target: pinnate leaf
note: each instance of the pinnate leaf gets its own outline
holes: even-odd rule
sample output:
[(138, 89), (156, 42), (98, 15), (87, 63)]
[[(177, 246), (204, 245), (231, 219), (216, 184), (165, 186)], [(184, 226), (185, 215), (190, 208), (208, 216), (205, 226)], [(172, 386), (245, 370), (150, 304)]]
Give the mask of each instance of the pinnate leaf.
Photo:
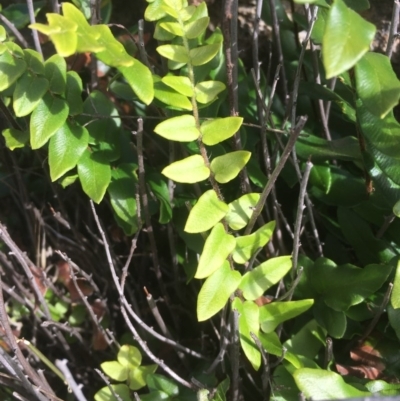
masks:
[(198, 233), (206, 231), (213, 227), (217, 223), (225, 216), (228, 210), (228, 205), (222, 201), (219, 200), (215, 190), (208, 190), (200, 197), (195, 205), (190, 212), (185, 226), (184, 231), (191, 233)]
[(184, 46), (178, 45), (162, 45), (157, 47), (157, 52), (162, 56), (170, 60), (177, 62), (183, 63), (187, 63), (189, 60), (189, 56)]
[(252, 152), (244, 151), (234, 151), (221, 156), (219, 156), (213, 159), (210, 165), (210, 170), (214, 173), (216, 181), (220, 183), (226, 183), (230, 181), (235, 178), (246, 164), (250, 158)]
[(239, 313), (239, 333), (241, 346), (246, 356), (255, 370), (259, 370), (261, 363), (261, 354), (250, 334), (251, 332), (258, 337), (259, 335), (259, 307), (253, 302), (247, 301), (243, 302), (237, 297), (233, 300), (232, 309), (236, 309)]
[(188, 77), (182, 76), (175, 76), (169, 75), (162, 78), (162, 82), (172, 88), (179, 93), (185, 96), (191, 97), (193, 95), (193, 91), (190, 79)]
[(257, 249), (264, 246), (269, 241), (272, 236), (275, 225), (275, 221), (271, 221), (263, 226), (251, 235), (247, 235), (236, 238), (236, 246), (232, 256), (236, 263), (243, 264), (250, 259)]
[(67, 118), (69, 110), (67, 103), (64, 99), (59, 98), (46, 93), (32, 113), (30, 121), (31, 143), (32, 149), (38, 149), (44, 145), (50, 138), (65, 122)]
[(197, 316), (199, 321), (204, 321), (215, 315), (217, 313), (224, 307), (232, 293), (236, 290), (241, 278), (240, 273), (230, 269), (229, 263), (225, 261), (222, 266), (210, 275), (204, 283), (198, 295), (197, 308)]
[(204, 17), (197, 19), (185, 25), (185, 36), (189, 39), (193, 39), (198, 37), (204, 33), (207, 28), (209, 24), (210, 18), (208, 17)]
[(222, 223), (217, 223), (212, 230), (205, 243), (203, 251), (201, 255), (195, 276), (195, 278), (206, 278), (219, 268), (220, 268), (228, 256), (233, 250), (235, 246), (235, 240), (233, 236), (226, 233)]
[(206, 104), (214, 100), (219, 93), (225, 90), (226, 86), (222, 82), (216, 81), (204, 81), (199, 83), (195, 86), (195, 90), (196, 98), (197, 102), (204, 104)]
[(202, 140), (205, 144), (210, 146), (215, 145), (233, 136), (239, 129), (244, 119), (240, 117), (226, 117), (212, 120), (208, 120), (202, 123), (200, 130), (202, 134)]
[(365, 20), (358, 14), (347, 6), (343, 0), (335, 0), (330, 8), (322, 44), (322, 57), (326, 72), (326, 76), (328, 79), (338, 75), (346, 71), (355, 65), (368, 50), (375, 34), (375, 26)]
[(229, 210), (225, 218), (229, 226), (233, 230), (239, 230), (245, 227), (249, 221), (255, 207), (261, 195), (257, 193), (251, 193), (245, 195), (234, 201), (229, 204)]
[(321, 369), (301, 368), (294, 372), (293, 376), (299, 389), (307, 399), (320, 400), (358, 398), (370, 397), (371, 393), (366, 391), (362, 391), (351, 385), (346, 383), (340, 375), (334, 372)]
[(177, 182), (188, 183), (193, 183), (202, 181), (208, 178), (210, 174), (209, 168), (205, 166), (203, 157), (199, 155), (194, 155), (188, 157), (184, 159), (173, 163), (163, 169), (162, 174), (171, 179)]
[(190, 142), (198, 139), (200, 133), (196, 126), (195, 118), (191, 115), (183, 115), (171, 118), (166, 120), (159, 124), (154, 128), (154, 132), (165, 138), (169, 140), (173, 140), (181, 142)]
[(279, 257), (272, 258), (264, 262), (252, 270), (246, 273), (243, 277), (239, 287), (242, 290), (244, 298), (248, 300), (254, 300), (260, 297), (268, 289), (280, 281), (288, 272), (292, 266), (291, 256), (281, 256)]
[(190, 50), (189, 52), (189, 56), (193, 66), (200, 66), (205, 64), (215, 57), (221, 47), (221, 43), (214, 43), (212, 44), (204, 45)]
[(287, 320), (294, 318), (308, 310), (314, 303), (314, 299), (303, 299), (305, 300), (293, 301), (279, 302), (275, 302), (265, 305), (260, 308), (260, 321), (262, 330), (266, 333), (269, 333), (275, 330), (278, 325)]

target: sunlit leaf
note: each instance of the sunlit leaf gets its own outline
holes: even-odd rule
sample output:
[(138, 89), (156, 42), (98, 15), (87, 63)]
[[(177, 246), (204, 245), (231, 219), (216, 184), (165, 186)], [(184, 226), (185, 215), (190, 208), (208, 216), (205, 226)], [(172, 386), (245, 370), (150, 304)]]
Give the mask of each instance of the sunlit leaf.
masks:
[(26, 69), (27, 65), (23, 58), (23, 54), (20, 47), (11, 42), (6, 42), (5, 45), (8, 48), (4, 52), (0, 54), (0, 91), (3, 91), (8, 88), (23, 74)]
[(226, 183), (230, 181), (236, 177), (249, 160), (251, 156), (251, 152), (245, 151), (234, 151), (221, 156), (219, 156), (213, 159), (210, 165), (210, 169), (214, 174), (216, 181), (220, 183)]
[(282, 256), (269, 259), (245, 274), (243, 277), (239, 287), (242, 290), (244, 298), (248, 300), (254, 300), (260, 297), (269, 288), (277, 283), (288, 273), (292, 266), (291, 256)]
[(198, 233), (206, 231), (213, 227), (225, 216), (228, 211), (228, 205), (219, 199), (215, 191), (213, 190), (208, 190), (200, 197), (190, 212), (184, 230), (190, 233)]
[(240, 273), (231, 269), (228, 262), (226, 260), (222, 266), (209, 276), (203, 285), (198, 295), (197, 308), (197, 313), (198, 321), (203, 321), (208, 319), (220, 311), (226, 304), (230, 296), (236, 289), (240, 281), (241, 277)]
[(229, 226), (233, 230), (239, 230), (245, 227), (249, 221), (256, 205), (261, 195), (257, 193), (251, 193), (245, 195), (234, 201), (229, 204), (229, 209), (227, 214), (225, 218)]
[(215, 57), (219, 51), (221, 47), (221, 43), (215, 43), (213, 44), (205, 45), (194, 48), (189, 51), (189, 57), (193, 66), (200, 66), (205, 64)]
[(162, 56), (170, 60), (171, 60), (182, 63), (187, 63), (189, 60), (189, 56), (184, 46), (178, 45), (162, 45), (157, 47), (157, 52)]
[(347, 7), (343, 0), (335, 0), (329, 11), (322, 43), (322, 57), (326, 72), (326, 76), (328, 79), (338, 75), (354, 66), (369, 49), (370, 44), (374, 37), (376, 29), (374, 25), (363, 19), (359, 14)]
[(154, 132), (165, 138), (169, 140), (173, 140), (181, 142), (190, 142), (196, 140), (200, 135), (200, 133), (196, 126), (195, 118), (191, 115), (182, 115), (180, 116), (171, 118), (166, 120), (159, 124), (154, 128)]
[(222, 82), (216, 81), (204, 81), (199, 83), (195, 86), (195, 90), (196, 98), (197, 102), (204, 104), (206, 104), (214, 100), (220, 92), (224, 91), (226, 87)]
[(205, 144), (210, 146), (215, 145), (233, 136), (239, 129), (244, 119), (240, 117), (226, 117), (212, 120), (208, 120), (202, 123), (200, 130), (202, 134), (202, 140)]
[(233, 236), (226, 233), (222, 223), (217, 223), (212, 230), (205, 243), (203, 251), (201, 255), (195, 276), (195, 278), (206, 278), (219, 268), (220, 268), (228, 256), (233, 250), (235, 246), (235, 240)]
[(264, 246), (269, 241), (272, 236), (275, 225), (275, 221), (271, 221), (263, 226), (251, 235), (236, 237), (236, 246), (232, 256), (236, 263), (243, 264), (250, 259), (257, 249)]
[(22, 131), (12, 128), (7, 128), (2, 131), (2, 134), (5, 140), (6, 144), (7, 147), (11, 150), (24, 147), (27, 144), (29, 140), (29, 132), (27, 131)]
[(209, 168), (205, 166), (203, 157), (199, 155), (194, 155), (188, 157), (184, 159), (173, 163), (163, 169), (162, 172), (165, 176), (177, 182), (189, 183), (193, 183), (202, 181), (208, 178), (210, 174)]
[(191, 97), (193, 95), (193, 91), (190, 79), (188, 77), (182, 76), (176, 76), (168, 75), (162, 78), (162, 82), (172, 88), (179, 93), (185, 96)]

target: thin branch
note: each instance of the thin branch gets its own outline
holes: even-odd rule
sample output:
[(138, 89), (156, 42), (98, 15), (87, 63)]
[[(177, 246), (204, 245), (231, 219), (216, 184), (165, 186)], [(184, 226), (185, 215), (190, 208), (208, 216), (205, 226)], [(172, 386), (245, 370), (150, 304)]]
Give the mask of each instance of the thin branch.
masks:
[(399, 0), (394, 0), (393, 5), (392, 17), (391, 22), (388, 41), (386, 49), (386, 55), (387, 55), (389, 59), (391, 59), (393, 50), (393, 46), (395, 39), (397, 36), (397, 31), (399, 22), (400, 2)]
[(392, 292), (393, 287), (393, 283), (389, 283), (388, 287), (385, 294), (382, 302), (379, 308), (379, 309), (372, 320), (364, 333), (358, 341), (359, 343), (363, 343), (375, 327), (384, 311), (390, 299), (390, 296)]
[[(18, 345), (9, 323), (9, 319), (6, 310), (2, 291), (0, 291), (0, 321), (2, 325), (6, 335), (8, 341), (13, 351), (28, 377), (31, 379), (34, 384), (40, 388), (43, 388), (51, 394), (54, 394), (51, 388), (46, 385), (38, 376), (23, 354), (21, 350)], [(2, 282), (0, 274), (0, 284)]]
[(283, 151), (280, 159), (278, 164), (275, 168), (270, 177), (262, 193), (249, 222), (247, 226), (245, 231), (245, 235), (248, 235), (251, 231), (253, 229), (254, 225), (264, 206), (267, 198), (273, 187), (275, 182), (283, 168), (294, 146), (297, 139), (307, 120), (307, 116), (301, 116), (298, 122), (294, 128), (291, 132), (289, 139), (286, 146)]
[(134, 312), (128, 303), (122, 291), (122, 289), (115, 270), (110, 251), (108, 242), (92, 201), (90, 201), (91, 208), (94, 216), (95, 221), (101, 237), (102, 238), (107, 259), (114, 283), (117, 289), (121, 304), (121, 312), (127, 325), (144, 351), (154, 362), (158, 364), (173, 378), (186, 387), (193, 388), (193, 385), (180, 377), (162, 361), (153, 354), (148, 347), (146, 342), (142, 340), (138, 333), (132, 324), (127, 314), (127, 311), (145, 329), (156, 337), (163, 340), (163, 341), (172, 345), (177, 348), (194, 356), (201, 357), (202, 359), (202, 356), (160, 335), (146, 325), (144, 323)]
[(75, 381), (75, 380), (67, 365), (67, 361), (68, 360), (65, 359), (61, 360), (56, 360), (55, 364), (60, 370), (63, 374), (68, 385), (77, 399), (79, 401), (87, 401), (86, 397), (84, 395), (81, 390), (82, 385), (78, 385)]
[(301, 279), (304, 269), (301, 265), (297, 270), (297, 275), (290, 288), (287, 292), (277, 299), (276, 301), (282, 301), (286, 299), (291, 300), (294, 292)]
[(0, 13), (0, 19), (3, 23), (3, 24), (7, 26), (10, 31), (14, 34), (17, 39), (21, 44), (24, 48), (28, 48), (29, 46), (28, 42), (27, 42), (23, 36), (18, 30), (12, 22), (7, 19), (4, 15)]
[[(27, 257), (18, 247), (14, 242), (9, 235), (5, 226), (0, 223), (0, 237), (9, 248), (18, 261), (22, 267), (34, 291), (38, 301), (43, 308), (45, 316), (48, 320), (52, 320), (50, 312), (47, 304), (41, 291), (38, 286), (30, 268), (28, 264), (34, 265)], [(40, 269), (36, 268), (38, 271)]]
[(379, 239), (381, 238), (389, 227), (392, 222), (394, 221), (396, 216), (392, 213), (392, 214), (386, 217), (385, 218), (384, 222), (380, 228), (377, 234), (376, 233), (376, 238)]
[[(275, 0), (269, 0), (270, 11), (272, 18), (274, 38), (276, 43), (276, 48), (278, 55), (278, 61), (280, 65), (284, 66), (284, 62), (283, 53), (280, 35), (280, 30), (279, 21), (277, 16)], [(287, 81), (286, 76), (285, 69), (284, 67), (280, 69), (281, 79), (281, 84), (283, 95), (283, 99), (285, 105), (288, 101), (288, 94)]]
[[(43, 54), (41, 46), (38, 32), (36, 29), (32, 29), (32, 33), (36, 51), (41, 55), (41, 56), (43, 60)], [(35, 13), (34, 9), (33, 0), (26, 0), (27, 4), (28, 12), (29, 14), (30, 24), (32, 24), (36, 23), (35, 17)]]
[(120, 395), (116, 393), (114, 389), (111, 385), (109, 381), (103, 373), (98, 369), (94, 369), (95, 371), (101, 378), (105, 383), (109, 389), (111, 393), (116, 399), (118, 401), (123, 401), (120, 396)]
[(270, 369), (269, 365), (268, 358), (264, 349), (264, 348), (259, 339), (254, 333), (250, 332), (250, 335), (254, 341), (257, 347), (260, 352), (264, 367), (261, 375), (262, 385), (262, 392), (264, 395), (264, 401), (268, 401), (269, 399), (268, 389), (270, 380)]
[(306, 166), (301, 183), (300, 188), (299, 198), (297, 208), (296, 218), (294, 228), (293, 252), (292, 256), (293, 266), (293, 272), (297, 272), (298, 255), (301, 244), (300, 243), (300, 232), (302, 223), (303, 211), (305, 207), (304, 204), (304, 200), (306, 193), (307, 185), (309, 176), (313, 165), (311, 161), (307, 161)]
[(327, 369), (329, 365), (333, 358), (333, 343), (332, 338), (328, 337), (326, 339), (325, 353), (324, 358), (324, 363), (323, 368), (326, 369)]

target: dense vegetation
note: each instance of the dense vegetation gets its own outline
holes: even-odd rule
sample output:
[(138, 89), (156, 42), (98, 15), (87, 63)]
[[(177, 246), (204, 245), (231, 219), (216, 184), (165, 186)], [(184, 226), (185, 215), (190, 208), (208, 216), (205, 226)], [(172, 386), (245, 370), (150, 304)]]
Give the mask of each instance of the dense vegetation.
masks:
[[(125, 4), (113, 13), (117, 2), (77, 0), (60, 4), (55, 0), (50, 3), (29, 1), (5, 6), (0, 13), (0, 109), (3, 115), (0, 175), (0, 396), (2, 400), (216, 400), (263, 400), (292, 401), (304, 398), (318, 400), (400, 394), (400, 263), (400, 125), (394, 116), (400, 95), (400, 83), (391, 65), (400, 5), (395, 1), (386, 48), (379, 53), (369, 51), (377, 29), (360, 15), (371, 6), (367, 0), (258, 1), (251, 14), (251, 39), (238, 32), (238, 3), (226, 0), (221, 11), (202, 2), (190, 4), (185, 0), (147, 0), (147, 4)], [(135, 6), (146, 22), (126, 16)]]

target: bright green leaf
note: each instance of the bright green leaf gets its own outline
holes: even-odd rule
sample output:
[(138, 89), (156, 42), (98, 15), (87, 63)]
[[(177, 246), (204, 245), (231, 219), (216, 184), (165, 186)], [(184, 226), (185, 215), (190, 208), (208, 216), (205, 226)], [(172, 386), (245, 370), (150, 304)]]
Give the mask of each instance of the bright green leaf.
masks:
[(48, 88), (49, 84), (48, 80), (44, 78), (33, 76), (30, 72), (26, 72), (17, 82), (14, 92), (13, 97), (13, 106), (16, 117), (22, 117), (27, 115), (31, 113), (38, 104), (40, 100), (43, 96)]
[(236, 296), (232, 304), (232, 309), (236, 309), (239, 314), (239, 333), (241, 346), (246, 356), (255, 370), (259, 370), (261, 363), (261, 354), (259, 350), (250, 334), (251, 332), (258, 337), (259, 335), (259, 307), (253, 302), (246, 301), (242, 303), (242, 301), (238, 298)]
[(287, 320), (294, 318), (308, 310), (314, 303), (314, 299), (306, 299), (298, 301), (275, 302), (265, 305), (260, 308), (260, 319), (261, 327), (264, 332), (269, 333), (275, 330), (278, 325)]
[(185, 27), (185, 36), (189, 39), (193, 39), (199, 37), (204, 33), (207, 28), (209, 24), (210, 18), (208, 17), (202, 17), (186, 24)]
[(127, 367), (122, 365), (117, 361), (106, 361), (108, 362), (104, 362), (100, 365), (102, 369), (108, 376), (114, 380), (119, 381), (123, 381), (127, 380), (128, 376), (128, 369)]
[(219, 156), (213, 159), (210, 165), (210, 169), (214, 174), (216, 181), (220, 183), (226, 183), (237, 177), (239, 173), (249, 160), (251, 156), (251, 152), (245, 151), (234, 151), (221, 156)]
[[(72, 55), (76, 52), (77, 46), (77, 35), (76, 33), (78, 26), (75, 22), (64, 17), (58, 14), (52, 13), (46, 14), (49, 25), (53, 30), (49, 35), (56, 48), (58, 55), (63, 57), (67, 57)], [(29, 27), (34, 27), (34, 24)]]
[(188, 97), (181, 94), (176, 91), (169, 86), (160, 81), (159, 82), (155, 82), (154, 87), (154, 94), (155, 98), (161, 101), (170, 107), (177, 109), (192, 110), (192, 104)]
[(2, 131), (2, 134), (5, 140), (6, 144), (7, 147), (11, 150), (24, 147), (29, 140), (29, 132), (27, 131), (23, 131), (25, 132), (12, 128), (7, 128)]
[(220, 268), (228, 256), (233, 250), (235, 246), (235, 240), (233, 236), (226, 233), (222, 223), (217, 223), (206, 240), (202, 254), (201, 254), (195, 277), (199, 279), (208, 277), (210, 275), (215, 271)]
[(133, 368), (139, 367), (142, 361), (142, 357), (141, 353), (137, 347), (129, 345), (122, 345), (118, 353), (117, 358), (118, 362), (123, 366), (130, 369), (135, 369)]
[(337, 373), (321, 369), (300, 368), (294, 372), (293, 376), (299, 389), (307, 399), (320, 400), (358, 398), (368, 397), (372, 394), (370, 392), (362, 391), (351, 385), (346, 383), (342, 377)]
[[(213, 44), (205, 45), (194, 48), (189, 51), (189, 57), (194, 67), (195, 66), (200, 66), (205, 64), (215, 57), (219, 51), (221, 47), (221, 43), (215, 43)], [(179, 60), (174, 60), (177, 61)]]
[(241, 278), (241, 276), (239, 272), (231, 270), (228, 261), (225, 261), (222, 266), (212, 273), (204, 283), (198, 295), (197, 308), (197, 313), (198, 321), (204, 321), (215, 315), (217, 313), (225, 306), (231, 294), (236, 290)]
[(159, 124), (154, 128), (154, 132), (165, 138), (169, 140), (173, 140), (181, 142), (190, 142), (198, 139), (200, 133), (196, 126), (195, 118), (191, 115), (183, 115), (171, 118), (166, 120)]
[(393, 70), (390, 60), (387, 56), (381, 54), (369, 52), (355, 65), (355, 73), (357, 93), (368, 110), (382, 119), (392, 108), (398, 104), (400, 95), (400, 82)]
[(209, 168), (205, 166), (203, 157), (199, 155), (194, 155), (188, 157), (184, 159), (173, 163), (163, 169), (162, 172), (165, 176), (177, 182), (189, 183), (193, 183), (202, 181), (208, 178), (210, 174)]
[(66, 121), (54, 134), (50, 139), (49, 148), (49, 158), (50, 174), (52, 181), (56, 180), (73, 168), (74, 168), (87, 147), (89, 138), (88, 130), (78, 124), (71, 121)]
[(152, 365), (140, 366), (139, 367), (135, 369), (129, 370), (128, 378), (129, 386), (130, 389), (135, 391), (146, 386), (146, 382), (147, 378), (151, 375), (157, 370), (158, 366), (159, 365), (153, 364)]
[(193, 95), (193, 91), (190, 79), (188, 77), (182, 76), (176, 76), (168, 75), (162, 78), (162, 82), (172, 88), (179, 93), (185, 96), (191, 97)]
[(127, 53), (124, 47), (114, 36), (111, 31), (109, 27), (103, 24), (91, 26), (91, 28), (93, 35), (98, 36), (98, 45), (105, 49), (96, 53), (96, 57), (104, 63), (110, 66), (115, 67), (128, 67), (133, 65), (137, 61)]
[(118, 68), (121, 72), (128, 83), (132, 89), (141, 101), (147, 105), (151, 103), (154, 97), (154, 90), (153, 81), (152, 77), (151, 72), (148, 67), (147, 67), (138, 60), (135, 60), (134, 64), (127, 67), (122, 66)]
[(98, 40), (100, 35), (96, 33), (88, 23), (85, 17), (80, 10), (70, 3), (64, 2), (62, 6), (64, 17), (69, 21), (75, 22), (78, 26), (76, 31), (77, 41), (76, 47), (76, 51), (81, 53), (88, 52), (93, 52), (95, 53), (104, 50), (104, 44), (99, 44)]
[(11, 42), (6, 42), (5, 45), (7, 48), (0, 56), (0, 91), (3, 91), (8, 88), (23, 74), (26, 69), (27, 65), (23, 58), (23, 54), (20, 47)]
[(111, 170), (109, 164), (96, 159), (96, 154), (92, 153), (88, 150), (86, 150), (77, 165), (79, 178), (84, 192), (96, 203), (100, 203), (103, 198), (111, 179)]
[(276, 225), (275, 221), (271, 221), (263, 226), (251, 235), (240, 236), (235, 238), (236, 242), (236, 246), (232, 256), (236, 263), (243, 264), (250, 259), (257, 249), (264, 246), (271, 238)]
[(215, 145), (233, 136), (239, 129), (244, 119), (240, 117), (226, 117), (212, 120), (208, 120), (202, 123), (200, 130), (202, 134), (202, 140), (205, 144), (210, 146)]
[(226, 214), (228, 211), (228, 205), (219, 199), (215, 191), (213, 190), (208, 190), (200, 197), (190, 212), (185, 226), (184, 231), (191, 233), (199, 233), (204, 232), (215, 226)]
[(281, 256), (279, 257), (272, 258), (261, 264), (252, 270), (246, 273), (243, 277), (239, 287), (242, 290), (244, 298), (248, 300), (254, 300), (260, 297), (268, 289), (280, 281), (288, 272), (292, 266), (291, 256)]
[(46, 93), (32, 113), (30, 121), (31, 143), (32, 149), (38, 149), (44, 145), (50, 138), (65, 122), (67, 118), (69, 110), (68, 106), (65, 100), (53, 96), (48, 93)]
[(197, 84), (195, 88), (196, 99), (198, 103), (206, 104), (213, 101), (219, 93), (225, 90), (226, 86), (222, 82), (216, 81), (204, 81)]
[(370, 44), (374, 37), (376, 29), (374, 25), (363, 19), (359, 14), (347, 7), (343, 0), (335, 0), (329, 12), (322, 44), (322, 57), (326, 72), (326, 78), (329, 79), (342, 73), (354, 66), (369, 49)]
[(161, 22), (160, 25), (163, 29), (177, 36), (183, 36), (184, 32), (182, 26), (177, 22), (173, 22), (170, 21), (166, 22)]
[(178, 45), (162, 45), (157, 47), (157, 52), (162, 56), (170, 60), (171, 60), (182, 63), (187, 63), (189, 60), (189, 56), (184, 46)]
[(270, 354), (280, 357), (283, 355), (283, 347), (278, 336), (276, 332), (266, 333), (259, 331), (258, 336), (261, 343), (264, 349)]
[(256, 193), (249, 193), (230, 203), (228, 212), (225, 218), (229, 226), (233, 230), (239, 230), (245, 227), (249, 221), (255, 207), (260, 198), (260, 194)]
[(0, 26), (0, 41), (2, 42), (6, 40), (7, 34), (7, 33), (4, 27), (2, 26)]
[[(121, 401), (131, 401), (130, 391), (128, 386), (124, 384), (111, 384), (111, 386), (114, 392), (119, 395)], [(97, 392), (94, 396), (95, 401), (117, 401), (117, 399), (113, 394), (108, 386), (105, 386)]]
[(57, 54), (55, 54), (46, 61), (44, 67), (45, 75), (49, 82), (49, 90), (54, 93), (63, 95), (65, 93), (66, 85), (66, 63), (63, 57)]

